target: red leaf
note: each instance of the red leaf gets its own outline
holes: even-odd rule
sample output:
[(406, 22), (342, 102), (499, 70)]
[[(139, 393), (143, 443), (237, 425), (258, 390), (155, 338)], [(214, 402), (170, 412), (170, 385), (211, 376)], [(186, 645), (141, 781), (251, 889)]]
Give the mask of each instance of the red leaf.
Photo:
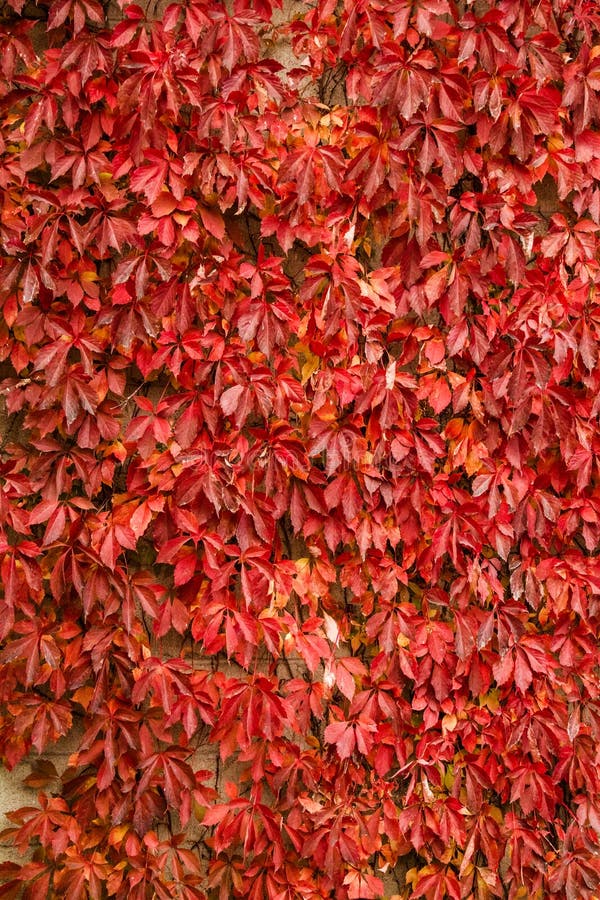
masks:
[(220, 404), (223, 411), (226, 415), (232, 415), (237, 409), (240, 398), (243, 396), (245, 389), (242, 385), (234, 385), (223, 392), (220, 399)]
[(354, 750), (356, 744), (355, 733), (352, 723), (346, 722), (336, 722), (327, 726), (324, 733), (325, 740), (336, 745), (337, 752), (342, 760), (351, 756)]
[(225, 233), (225, 224), (222, 215), (218, 210), (200, 205), (199, 210), (203, 225), (209, 233), (219, 240), (223, 240)]
[(188, 553), (177, 561), (174, 572), (174, 581), (176, 586), (180, 586), (189, 582), (194, 575), (197, 563), (197, 556), (193, 553)]

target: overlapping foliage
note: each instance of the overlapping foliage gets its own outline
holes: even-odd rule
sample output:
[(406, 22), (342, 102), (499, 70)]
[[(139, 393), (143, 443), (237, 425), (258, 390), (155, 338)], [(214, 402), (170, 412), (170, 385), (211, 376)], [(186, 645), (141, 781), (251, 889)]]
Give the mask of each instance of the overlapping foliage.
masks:
[[(390, 891), (402, 898), (594, 898), (600, 882), (599, 469), (600, 13), (594, 0), (315, 0), (283, 12), (270, 0), (182, 0), (157, 9), (87, 0), (9, 0), (1, 15), (1, 386), (6, 415), (0, 459), (1, 661), (1, 752), (9, 766), (71, 734), (80, 740), (64, 776), (42, 761), (28, 781), (40, 791), (37, 805), (13, 812), (9, 837), (22, 859), (4, 866), (0, 896), (95, 898), (377, 898)], [(296, 57), (290, 70), (276, 60), (283, 40)]]

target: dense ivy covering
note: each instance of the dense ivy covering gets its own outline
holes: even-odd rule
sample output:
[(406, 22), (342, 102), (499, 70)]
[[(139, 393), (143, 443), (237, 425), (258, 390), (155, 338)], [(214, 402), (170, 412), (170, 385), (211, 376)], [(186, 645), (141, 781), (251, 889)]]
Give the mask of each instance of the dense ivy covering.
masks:
[(0, 460), (0, 709), (0, 751), (9, 767), (66, 736), (77, 745), (65, 774), (39, 761), (27, 783), (39, 789), (38, 805), (11, 813), (15, 862), (3, 865), (0, 897), (297, 900), (371, 898), (583, 900), (600, 896), (600, 742), (600, 470), (600, 366), (600, 11), (595, 0), (317, 0), (282, 10), (268, 0), (181, 0), (159, 10), (126, 3), (109, 9), (96, 0), (7, 0), (0, 14), (0, 389), (4, 405)]

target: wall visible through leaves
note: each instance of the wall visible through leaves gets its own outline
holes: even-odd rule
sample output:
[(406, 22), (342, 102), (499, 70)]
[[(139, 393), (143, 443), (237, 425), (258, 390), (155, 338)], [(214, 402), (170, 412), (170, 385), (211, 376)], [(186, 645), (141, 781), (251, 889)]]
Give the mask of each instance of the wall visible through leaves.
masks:
[[(0, 897), (145, 900), (354, 900), (393, 897), (397, 900), (594, 900), (600, 896), (600, 468), (600, 243), (600, 11), (595, 0), (316, 0), (285, 8), (270, 0), (182, 0), (155, 8), (86, 0), (6, 0), (0, 10), (0, 580), (0, 754), (7, 768), (27, 762), (35, 800), (9, 814), (12, 859), (0, 866)], [(73, 749), (64, 773), (48, 755), (66, 738)]]

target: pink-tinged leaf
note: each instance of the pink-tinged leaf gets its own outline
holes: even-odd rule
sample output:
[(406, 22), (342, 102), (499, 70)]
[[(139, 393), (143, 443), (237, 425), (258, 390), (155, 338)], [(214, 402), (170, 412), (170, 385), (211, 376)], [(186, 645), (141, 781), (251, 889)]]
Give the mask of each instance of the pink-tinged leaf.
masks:
[[(153, 204), (159, 196), (164, 185), (168, 170), (168, 163), (166, 159), (160, 158), (156, 158), (153, 162), (147, 163), (136, 169), (130, 178), (131, 189), (135, 191), (143, 192), (149, 204)], [(155, 157), (160, 156), (154, 150), (153, 154)]]
[(22, 283), (23, 294), (22, 295), (24, 304), (31, 303), (38, 293), (39, 287), (39, 282), (37, 274), (31, 262), (29, 262), (26, 267)]
[(513, 675), (514, 665), (513, 655), (511, 652), (507, 652), (493, 665), (493, 675), (498, 685), (501, 686), (509, 682)]
[(468, 324), (466, 320), (463, 320), (452, 327), (449, 332), (446, 342), (447, 351), (449, 356), (451, 357), (456, 355), (462, 351), (466, 345), (468, 338)]
[(57, 28), (64, 23), (72, 9), (75, 5), (74, 0), (58, 0), (51, 5), (48, 14), (48, 28), (53, 29)]
[(100, 551), (100, 557), (102, 561), (109, 569), (114, 570), (115, 565), (120, 549), (115, 540), (113, 531), (110, 527), (107, 531), (102, 543)]
[(43, 545), (46, 546), (60, 539), (66, 524), (66, 515), (64, 505), (59, 505), (49, 518), (44, 535)]
[(582, 324), (581, 336), (579, 344), (579, 351), (584, 364), (588, 371), (591, 371), (595, 368), (598, 355), (598, 344), (593, 335), (585, 319)]
[(469, 623), (461, 613), (455, 612), (455, 646), (457, 655), (460, 660), (466, 660), (472, 653), (475, 648), (475, 637)]
[(436, 560), (450, 550), (451, 543), (452, 521), (450, 518), (449, 520), (436, 530), (432, 540), (432, 546)]
[(370, 520), (366, 517), (360, 520), (356, 533), (356, 539), (363, 559), (365, 559), (368, 550), (371, 545), (372, 536)]
[(48, 521), (49, 517), (56, 509), (58, 504), (56, 500), (42, 500), (32, 511), (29, 516), (29, 525), (36, 525)]
[(384, 888), (384, 884), (381, 879), (371, 874), (352, 870), (345, 878), (343, 883), (348, 886), (348, 896), (349, 900), (376, 900), (383, 896)]
[(480, 627), (477, 636), (477, 648), (480, 650), (486, 647), (492, 639), (494, 631), (494, 625), (495, 617), (493, 612), (486, 614), (484, 621)]
[(531, 684), (533, 679), (533, 675), (526, 655), (521, 649), (517, 649), (514, 665), (514, 678), (515, 684), (521, 693), (525, 693)]
[(445, 379), (438, 377), (429, 394), (428, 400), (435, 413), (438, 414), (448, 407), (452, 399), (452, 393)]
[(243, 385), (234, 385), (224, 391), (220, 398), (220, 404), (225, 415), (232, 415), (238, 407), (240, 399), (244, 393), (245, 389)]
[(132, 39), (138, 30), (139, 26), (136, 21), (121, 21), (116, 24), (112, 30), (110, 41), (111, 46), (116, 47), (125, 47), (130, 44)]
[(355, 675), (360, 676), (366, 675), (366, 669), (361, 661), (351, 657), (347, 657), (337, 661), (335, 665), (335, 677), (336, 683), (341, 692), (351, 701), (355, 694), (356, 690)]
[(178, 203), (175, 197), (168, 191), (161, 191), (156, 199), (151, 206), (152, 216), (159, 218), (171, 215), (177, 208)]
[(578, 162), (583, 163), (588, 163), (594, 160), (600, 159), (600, 135), (597, 131), (585, 130), (575, 135), (575, 157)]
[(346, 722), (336, 722), (327, 726), (324, 733), (325, 740), (329, 743), (335, 744), (337, 752), (342, 760), (351, 756), (356, 745), (354, 729), (352, 723)]
[(130, 519), (130, 524), (136, 539), (139, 539), (145, 532), (152, 518), (152, 512), (147, 502), (142, 502), (133, 513)]

